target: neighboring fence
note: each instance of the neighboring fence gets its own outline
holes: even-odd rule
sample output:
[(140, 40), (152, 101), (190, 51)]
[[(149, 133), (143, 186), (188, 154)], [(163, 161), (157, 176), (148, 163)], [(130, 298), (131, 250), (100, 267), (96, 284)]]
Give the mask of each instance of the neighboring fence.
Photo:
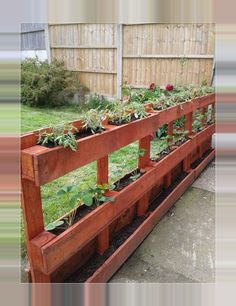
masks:
[(105, 24), (71, 24), (55, 25), (51, 24), (49, 29), (50, 31), (50, 44), (52, 57), (64, 60), (67, 68), (70, 70), (78, 72), (78, 76), (81, 82), (89, 88), (92, 92), (112, 96), (121, 94), (121, 85), (125, 83), (135, 87), (145, 87), (151, 82), (162, 85), (169, 83), (179, 84), (188, 83), (200, 84), (203, 80), (207, 80), (208, 84), (211, 82), (214, 60), (214, 47), (215, 41), (213, 24), (143, 24), (127, 25)]
[(23, 59), (27, 57), (33, 57), (37, 56), (42, 60), (49, 58), (50, 58), (49, 53), (50, 49), (49, 47), (48, 26), (47, 24), (39, 23), (24, 23), (22, 24), (21, 25), (21, 47), (22, 57)]

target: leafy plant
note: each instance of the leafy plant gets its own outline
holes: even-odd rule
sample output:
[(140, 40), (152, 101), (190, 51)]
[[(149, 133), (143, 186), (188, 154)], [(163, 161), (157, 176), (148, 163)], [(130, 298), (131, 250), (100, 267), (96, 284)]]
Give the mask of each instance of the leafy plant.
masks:
[(70, 124), (66, 124), (62, 123), (63, 124), (60, 124), (49, 127), (48, 132), (46, 131), (40, 132), (38, 138), (37, 143), (43, 145), (51, 145), (49, 144), (55, 145), (53, 146), (59, 145), (63, 146), (65, 148), (69, 147), (72, 151), (77, 151), (77, 145), (76, 138), (74, 132), (77, 131), (77, 128)]
[(66, 201), (67, 205), (73, 210), (67, 215), (66, 219), (68, 226), (71, 226), (74, 222), (74, 221), (76, 214), (76, 208), (80, 206), (82, 203), (79, 198), (79, 194), (77, 193), (75, 193), (75, 186), (71, 185), (64, 185), (57, 193), (57, 195), (63, 197)]
[(50, 231), (55, 229), (60, 226), (64, 224), (64, 221), (63, 220), (59, 220), (48, 224), (45, 228), (46, 231)]
[(136, 181), (140, 176), (146, 172), (146, 170), (144, 169), (136, 169), (132, 172), (132, 176), (131, 174), (130, 178), (132, 181)]
[(89, 188), (86, 193), (82, 195), (81, 199), (84, 203), (84, 204), (88, 206), (92, 206), (94, 204), (97, 206), (99, 206), (101, 202), (106, 202), (108, 201), (113, 202), (116, 200), (112, 197), (109, 197), (105, 196), (105, 192), (108, 190), (112, 190), (116, 187), (113, 185), (104, 184), (102, 185), (97, 185)]
[(186, 140), (186, 136), (188, 132), (189, 131), (184, 130), (181, 128), (177, 128), (175, 129), (174, 129), (172, 138), (173, 140), (173, 142), (171, 143), (176, 144), (181, 143), (185, 141)]
[(50, 63), (47, 61), (39, 61), (38, 58), (35, 59), (32, 58), (24, 60), (21, 64), (21, 102), (30, 106), (34, 106), (36, 107), (40, 106), (53, 107), (61, 105), (66, 104), (72, 99), (75, 93), (81, 91), (82, 86), (73, 74), (72, 72), (67, 71), (64, 67), (64, 63), (61, 61), (54, 60)]
[(105, 129), (102, 123), (102, 119), (104, 118), (104, 115), (100, 112), (94, 109), (90, 109), (82, 118), (82, 119), (84, 123), (83, 128), (84, 128), (91, 131), (93, 134), (104, 131)]
[(86, 107), (89, 109), (98, 109), (99, 111), (102, 110), (108, 109), (112, 107), (112, 102), (111, 102), (102, 95), (95, 94), (90, 96), (87, 103), (86, 102)]

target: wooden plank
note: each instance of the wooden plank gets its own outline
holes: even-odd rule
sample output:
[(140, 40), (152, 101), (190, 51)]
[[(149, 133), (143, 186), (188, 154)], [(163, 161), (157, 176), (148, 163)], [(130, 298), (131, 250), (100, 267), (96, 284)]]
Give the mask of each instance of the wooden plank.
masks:
[(111, 277), (132, 253), (150, 232), (153, 228), (165, 214), (176, 201), (192, 183), (194, 180), (194, 174), (192, 171), (171, 193), (150, 215), (130, 237), (114, 252), (111, 256), (86, 282), (87, 284), (92, 283), (98, 283), (107, 282)]
[(192, 137), (192, 139), (186, 142), (159, 162), (152, 168), (151, 168), (139, 179), (125, 188), (119, 193), (114, 195), (115, 203), (108, 203), (104, 204), (91, 213), (50, 242), (41, 248), (44, 259), (45, 272), (50, 273), (64, 262), (85, 245), (88, 241), (92, 239), (118, 216), (126, 209), (131, 206), (146, 193), (146, 191), (152, 188), (160, 178), (167, 173), (182, 160), (193, 150), (206, 139), (210, 137), (214, 131), (213, 126), (207, 128), (198, 134)]
[(190, 59), (213, 59), (214, 57), (214, 55), (208, 54), (204, 55), (196, 54), (183, 55), (173, 54), (148, 54), (132, 55), (124, 54), (123, 57), (128, 59), (131, 58), (135, 58), (152, 59), (179, 59), (183, 58)]
[[(150, 156), (151, 140), (151, 136), (149, 135), (141, 139), (140, 138), (139, 145), (139, 151), (140, 151), (138, 159), (138, 168), (140, 169), (144, 169), (150, 165)], [(145, 150), (144, 151), (144, 152), (141, 151)]]
[[(150, 134), (154, 132), (164, 124), (166, 124), (190, 112), (192, 112), (197, 108), (205, 106), (214, 102), (215, 95), (209, 95), (209, 96), (198, 98), (191, 102), (187, 102), (180, 105), (174, 106), (162, 111), (151, 113), (149, 117), (135, 121), (131, 123), (116, 127), (112, 126), (107, 126), (107, 130), (101, 134), (94, 135), (77, 141), (79, 150), (74, 152), (68, 148), (64, 149), (63, 147), (48, 148), (41, 146), (36, 146), (23, 150), (21, 154), (28, 158), (28, 155), (33, 156), (33, 161), (34, 175), (34, 179), (37, 184), (41, 185), (51, 181), (77, 168), (87, 164), (105, 156), (116, 150)], [(28, 176), (28, 167), (22, 167), (22, 175), (31, 179), (32, 179), (32, 170)], [(104, 146), (100, 146), (102, 142)]]
[(118, 47), (115, 45), (96, 45), (98, 46), (94, 45), (51, 45), (51, 48), (54, 49), (115, 49)]

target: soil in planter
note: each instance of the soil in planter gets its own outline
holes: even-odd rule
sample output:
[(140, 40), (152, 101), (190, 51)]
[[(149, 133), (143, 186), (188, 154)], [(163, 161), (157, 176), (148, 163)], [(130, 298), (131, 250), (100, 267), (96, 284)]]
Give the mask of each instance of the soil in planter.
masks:
[(120, 191), (138, 179), (144, 174), (145, 174), (145, 171), (141, 171), (140, 169), (135, 169), (135, 170), (128, 174), (127, 174), (118, 181), (114, 183), (115, 187), (114, 191)]
[(158, 157), (153, 157), (152, 156), (151, 161), (158, 162), (163, 159), (163, 158), (169, 154), (176, 149), (175, 148), (175, 147), (179, 147), (180, 146), (188, 140), (189, 139), (187, 139), (183, 141), (179, 141), (175, 143), (175, 144), (168, 148), (167, 148), (160, 153), (159, 152)]
[(191, 168), (193, 169), (197, 168), (197, 166), (201, 164), (201, 162), (215, 149), (210, 149), (205, 152), (204, 153), (202, 157), (203, 158), (200, 158), (195, 161), (191, 164)]
[[(140, 175), (137, 179), (141, 177), (145, 172), (143, 172), (138, 169), (137, 169), (126, 175), (118, 181), (113, 184), (117, 187), (113, 190), (117, 191), (121, 191), (124, 188), (130, 184), (136, 180), (130, 178), (135, 175)], [(85, 205), (80, 206), (76, 209), (76, 213), (72, 225), (76, 223), (81, 219), (90, 213), (98, 207), (95, 203), (95, 199), (93, 205), (89, 207)], [(55, 235), (59, 235), (63, 232), (69, 227), (67, 223), (66, 222), (65, 218), (63, 218), (59, 219), (64, 221), (64, 224), (54, 229), (49, 231)], [(100, 202), (100, 206), (104, 204), (106, 202)]]
[[(99, 134), (103, 132), (101, 131), (95, 131), (95, 133), (92, 132), (91, 129), (83, 129), (79, 131), (74, 134), (76, 139), (77, 140), (90, 136), (94, 135), (95, 134)], [(50, 148), (55, 148), (53, 147), (59, 146), (59, 145), (53, 142), (50, 142), (43, 145), (44, 146)], [(105, 131), (105, 128), (102, 130)], [(43, 144), (38, 144), (41, 145)]]
[[(74, 218), (73, 223), (72, 225), (78, 222), (78, 221), (97, 208), (98, 206), (94, 203), (91, 207), (84, 205), (79, 206), (76, 210), (76, 213)], [(65, 218), (63, 218), (59, 219), (64, 221), (64, 224), (54, 229), (49, 231), (55, 235), (59, 235), (66, 230), (69, 226), (66, 222)], [(100, 202), (100, 206), (104, 204), (104, 202)]]
[[(134, 218), (133, 221), (118, 232), (117, 233), (112, 240), (108, 249), (102, 256), (98, 254), (94, 254), (84, 265), (84, 266), (79, 269), (68, 278), (64, 281), (67, 283), (83, 283), (90, 277), (94, 274), (97, 269), (101, 267), (108, 258), (128, 239), (138, 228), (147, 218), (149, 214), (148, 213), (144, 216)], [(183, 173), (174, 181), (170, 187), (163, 192), (155, 199), (150, 203), (148, 211), (153, 212), (162, 202), (174, 189), (188, 174)]]

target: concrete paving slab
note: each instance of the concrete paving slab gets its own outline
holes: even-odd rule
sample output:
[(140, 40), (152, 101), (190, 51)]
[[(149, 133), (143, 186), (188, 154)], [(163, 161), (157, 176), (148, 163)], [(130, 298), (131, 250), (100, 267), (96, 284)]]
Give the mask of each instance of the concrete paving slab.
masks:
[(111, 282), (123, 282), (126, 278), (126, 282), (194, 282), (214, 282), (214, 226), (215, 222), (214, 218), (215, 214), (214, 197), (214, 193), (204, 190), (198, 188), (190, 187), (163, 219), (159, 223), (126, 263), (122, 267), (113, 277)]
[(201, 174), (198, 178), (193, 184), (192, 186), (213, 192), (215, 192), (215, 163), (211, 163)]
[[(184, 275), (171, 271), (159, 266), (154, 266), (147, 262), (141, 259), (134, 255), (125, 263), (125, 266), (119, 270), (117, 274), (110, 280), (110, 283), (155, 283), (157, 282), (162, 283), (191, 283), (195, 282), (195, 281), (185, 277)], [(128, 271), (129, 277), (127, 274)]]

